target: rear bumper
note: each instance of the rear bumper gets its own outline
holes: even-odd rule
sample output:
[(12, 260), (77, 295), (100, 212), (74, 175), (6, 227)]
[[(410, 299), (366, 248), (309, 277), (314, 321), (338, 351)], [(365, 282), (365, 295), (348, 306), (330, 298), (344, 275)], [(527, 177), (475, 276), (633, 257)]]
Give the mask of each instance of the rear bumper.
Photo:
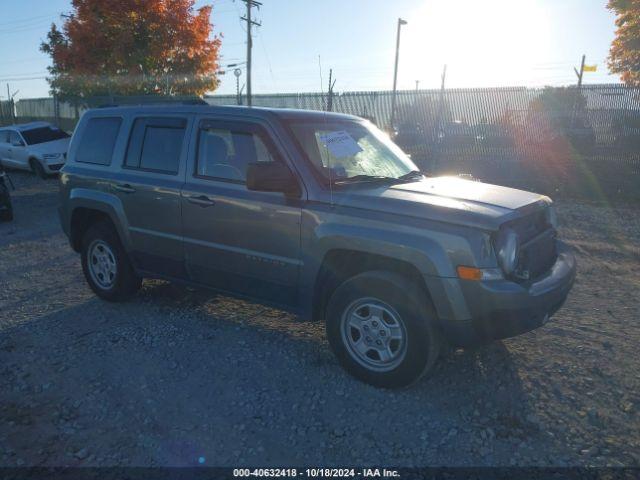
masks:
[(565, 244), (559, 243), (557, 260), (548, 273), (542, 278), (527, 284), (520, 284), (509, 281), (491, 281), (483, 282), (458, 280), (459, 287), (466, 304), (466, 311), (470, 313), (470, 318), (462, 319), (449, 318), (441, 321), (442, 328), (449, 341), (455, 345), (468, 345), (488, 342), (492, 340), (512, 337), (539, 327), (546, 323), (552, 315), (560, 309), (573, 285), (576, 274), (576, 264), (574, 256)]

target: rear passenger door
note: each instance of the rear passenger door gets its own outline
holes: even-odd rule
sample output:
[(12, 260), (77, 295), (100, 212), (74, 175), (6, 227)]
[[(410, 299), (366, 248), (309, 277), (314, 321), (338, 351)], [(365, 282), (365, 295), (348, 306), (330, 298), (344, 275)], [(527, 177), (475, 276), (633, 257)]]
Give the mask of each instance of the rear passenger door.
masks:
[(187, 134), (191, 119), (189, 115), (172, 115), (170, 116), (138, 116), (133, 121), (121, 171), (111, 186), (112, 190), (121, 200), (126, 216), (133, 250), (132, 255), (134, 262), (139, 269), (152, 273), (184, 279), (185, 275), (182, 235), (180, 190), (184, 182), (188, 147)]
[(183, 227), (187, 268), (192, 280), (225, 290), (288, 305), (295, 303), (300, 262), (300, 234), (301, 200), (281, 193), (249, 191), (245, 185), (246, 164), (258, 161), (271, 161), (286, 162), (283, 153), (270, 133), (267, 125), (251, 121), (223, 121), (201, 117), (196, 126), (185, 186), (182, 195)]

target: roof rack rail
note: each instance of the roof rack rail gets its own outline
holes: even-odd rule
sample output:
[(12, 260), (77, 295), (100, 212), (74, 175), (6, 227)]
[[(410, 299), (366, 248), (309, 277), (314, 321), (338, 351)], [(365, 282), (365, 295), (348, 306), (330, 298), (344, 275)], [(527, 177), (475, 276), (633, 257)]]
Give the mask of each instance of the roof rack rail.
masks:
[(201, 98), (195, 97), (194, 98), (178, 99), (173, 100), (169, 97), (160, 98), (148, 97), (133, 97), (129, 99), (121, 97), (116, 101), (112, 101), (99, 104), (92, 108), (107, 108), (125, 106), (135, 106), (158, 105), (185, 105), (192, 106), (197, 105), (206, 106), (209, 104)]

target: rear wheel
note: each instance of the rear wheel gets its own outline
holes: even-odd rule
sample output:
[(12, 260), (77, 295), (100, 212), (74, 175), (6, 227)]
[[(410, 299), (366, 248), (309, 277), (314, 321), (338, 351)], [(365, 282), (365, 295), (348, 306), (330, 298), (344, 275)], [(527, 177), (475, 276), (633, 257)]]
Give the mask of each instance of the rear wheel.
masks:
[(108, 301), (121, 301), (129, 298), (138, 291), (141, 286), (141, 278), (136, 275), (116, 233), (111, 225), (107, 222), (98, 222), (89, 227), (82, 239), (82, 248), (81, 253), (83, 272), (89, 285), (96, 295)]
[(326, 318), (327, 337), (333, 350), (343, 367), (355, 377), (372, 385), (390, 388), (403, 387), (415, 382), (431, 369), (438, 357), (441, 341), (435, 320), (435, 313), (424, 292), (403, 276), (392, 272), (373, 271), (360, 274), (346, 281), (336, 289), (329, 301)]
[(34, 158), (33, 158), (29, 161), (32, 172), (42, 179), (46, 179), (48, 176), (45, 171), (40, 161)]

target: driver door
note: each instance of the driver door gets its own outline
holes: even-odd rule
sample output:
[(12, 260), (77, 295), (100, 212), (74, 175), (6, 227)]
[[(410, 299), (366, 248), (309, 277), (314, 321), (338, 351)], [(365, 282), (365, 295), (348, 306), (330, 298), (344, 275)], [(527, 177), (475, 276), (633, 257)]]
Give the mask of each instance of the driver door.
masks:
[(194, 138), (195, 147), (191, 153), (185, 186), (182, 191), (182, 211), (186, 266), (190, 277), (193, 281), (231, 292), (267, 300), (278, 304), (295, 305), (300, 263), (300, 240), (301, 200), (276, 192), (260, 192), (247, 190), (245, 179), (247, 163), (266, 161), (284, 161), (284, 155), (277, 147), (266, 125), (251, 121), (222, 121), (211, 118), (200, 118)]
[(9, 143), (7, 151), (7, 156), (5, 161), (8, 166), (24, 169), (29, 169), (28, 158), (28, 154), (26, 144), (19, 133), (15, 131), (9, 131)]

